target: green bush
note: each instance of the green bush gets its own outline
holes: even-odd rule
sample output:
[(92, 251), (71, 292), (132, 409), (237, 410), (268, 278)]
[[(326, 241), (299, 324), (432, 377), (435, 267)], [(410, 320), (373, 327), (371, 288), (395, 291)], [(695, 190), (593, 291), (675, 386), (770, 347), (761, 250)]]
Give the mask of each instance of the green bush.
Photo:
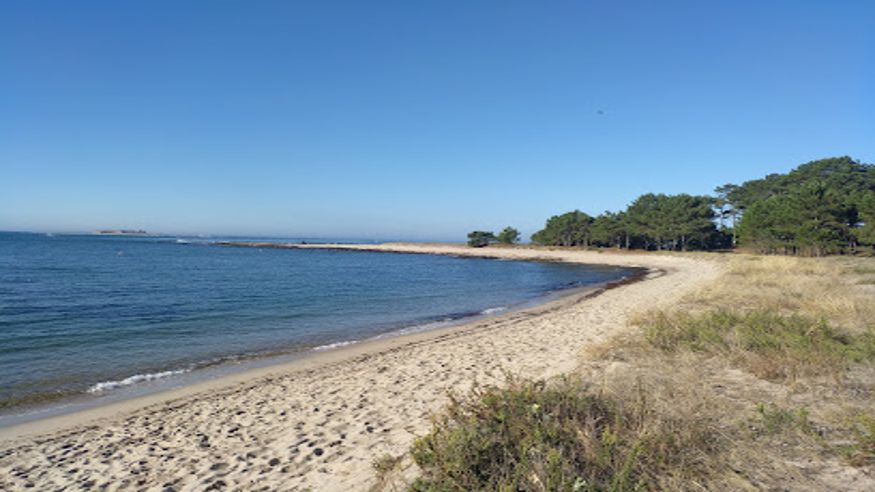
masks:
[(688, 451), (698, 447), (684, 442), (685, 433), (667, 432), (649, 420), (646, 408), (625, 408), (612, 399), (589, 392), (581, 384), (564, 379), (556, 384), (511, 381), (507, 389), (489, 388), (477, 390), (470, 398), (463, 400), (454, 399), (446, 413), (436, 419), (432, 432), (415, 443), (411, 454), (423, 473), (409, 488), (413, 491), (536, 491), (621, 491), (654, 489), (660, 472), (683, 460)]

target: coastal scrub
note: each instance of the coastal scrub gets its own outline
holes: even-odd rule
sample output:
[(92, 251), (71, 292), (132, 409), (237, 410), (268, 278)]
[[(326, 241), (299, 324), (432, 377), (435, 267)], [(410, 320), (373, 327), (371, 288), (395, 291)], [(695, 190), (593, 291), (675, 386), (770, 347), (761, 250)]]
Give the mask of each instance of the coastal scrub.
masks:
[[(563, 378), (552, 382), (510, 380), (506, 388), (489, 387), (477, 389), (467, 399), (454, 398), (448, 409), (435, 419), (432, 432), (417, 440), (412, 451), (413, 459), (424, 473), (409, 487), (411, 491), (528, 490), (570, 491), (614, 491), (651, 489), (671, 475), (684, 474), (691, 476), (702, 473), (697, 457), (717, 446), (719, 441), (707, 425), (695, 425), (650, 411), (644, 398), (622, 399), (595, 391), (577, 378)], [(638, 387), (634, 393), (644, 396)]]

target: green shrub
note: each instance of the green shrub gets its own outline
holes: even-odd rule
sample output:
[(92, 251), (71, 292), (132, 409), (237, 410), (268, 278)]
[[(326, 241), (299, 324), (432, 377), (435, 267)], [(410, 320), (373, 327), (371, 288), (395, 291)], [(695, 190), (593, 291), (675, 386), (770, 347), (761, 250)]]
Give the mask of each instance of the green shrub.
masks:
[[(624, 408), (614, 400), (587, 391), (581, 384), (563, 380), (555, 384), (511, 381), (507, 389), (487, 388), (478, 390), (467, 400), (454, 399), (446, 412), (435, 420), (432, 432), (416, 441), (412, 451), (413, 458), (423, 473), (409, 488), (413, 491), (516, 491), (520, 490), (579, 491), (627, 491), (657, 488), (660, 474), (680, 462), (699, 445), (684, 442), (685, 433), (665, 432), (662, 427), (648, 420), (654, 418), (644, 407)], [(693, 470), (695, 466), (685, 463), (684, 472)], [(714, 443), (710, 438), (701, 442)]]

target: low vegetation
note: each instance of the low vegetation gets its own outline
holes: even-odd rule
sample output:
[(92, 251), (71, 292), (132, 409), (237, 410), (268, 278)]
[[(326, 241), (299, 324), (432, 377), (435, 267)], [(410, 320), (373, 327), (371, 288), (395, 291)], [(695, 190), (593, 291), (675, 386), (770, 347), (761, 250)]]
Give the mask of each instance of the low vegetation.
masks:
[(788, 490), (872, 490), (875, 485), (875, 308), (873, 286), (859, 282), (875, 269), (874, 259), (840, 257), (806, 258), (735, 255), (724, 259), (725, 273), (719, 281), (666, 310), (643, 312), (634, 316), (629, 334), (599, 347), (589, 348), (577, 376), (544, 383), (513, 379), (503, 388), (482, 388), (467, 397), (457, 399), (435, 420), (432, 432), (417, 441), (410, 454), (420, 478), (406, 483), (410, 491), (484, 490)]
[(853, 441), (844, 450), (850, 462), (856, 466), (871, 466), (875, 465), (875, 412), (863, 412), (853, 417), (850, 422), (853, 433)]
[(688, 350), (720, 355), (737, 362), (759, 377), (772, 380), (791, 380), (801, 376), (831, 374), (837, 378), (841, 377), (853, 363), (875, 363), (875, 334), (867, 332), (856, 334), (835, 327), (825, 320), (801, 315), (783, 315), (767, 310), (756, 310), (748, 312), (736, 312), (722, 309), (695, 315), (683, 312), (670, 315), (663, 312), (654, 313), (643, 324), (644, 336), (648, 343), (660, 349), (669, 351)]
[(638, 490), (650, 484), (676, 484), (687, 478), (692, 479), (704, 470), (701, 457), (720, 445), (720, 440), (707, 425), (689, 426), (687, 422), (674, 415), (664, 415), (653, 412), (639, 390), (625, 399), (595, 391), (582, 381), (565, 379), (550, 383), (511, 381), (505, 389), (490, 387), (476, 391), (467, 399), (454, 401), (444, 414), (436, 419), (433, 432), (417, 441), (412, 452), (413, 459), (424, 473), (409, 488), (416, 491), (529, 490), (619, 491)]

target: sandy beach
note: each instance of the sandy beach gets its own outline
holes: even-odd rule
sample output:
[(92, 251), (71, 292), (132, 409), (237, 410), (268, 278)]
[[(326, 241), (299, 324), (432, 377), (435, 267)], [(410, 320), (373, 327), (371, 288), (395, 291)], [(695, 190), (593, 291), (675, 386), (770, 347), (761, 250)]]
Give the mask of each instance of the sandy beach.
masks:
[(0, 429), (0, 489), (5, 490), (330, 490), (366, 490), (374, 483), (373, 460), (386, 454), (399, 455), (430, 427), (429, 416), (446, 404), (448, 391), (464, 392), (474, 384), (501, 383), (506, 372), (531, 378), (547, 378), (573, 370), (579, 364), (583, 348), (626, 331), (629, 313), (671, 303), (712, 280), (720, 273), (721, 265), (703, 255), (624, 254), (609, 252), (494, 247), (482, 249), (436, 244), (387, 244), (383, 245), (300, 245), (307, 248), (332, 248), (589, 263), (645, 267), (651, 271), (640, 281), (594, 292), (581, 292), (532, 308), (458, 326), (394, 338), (371, 341), (316, 354), (299, 361), (241, 373), (179, 389), (51, 419)]

